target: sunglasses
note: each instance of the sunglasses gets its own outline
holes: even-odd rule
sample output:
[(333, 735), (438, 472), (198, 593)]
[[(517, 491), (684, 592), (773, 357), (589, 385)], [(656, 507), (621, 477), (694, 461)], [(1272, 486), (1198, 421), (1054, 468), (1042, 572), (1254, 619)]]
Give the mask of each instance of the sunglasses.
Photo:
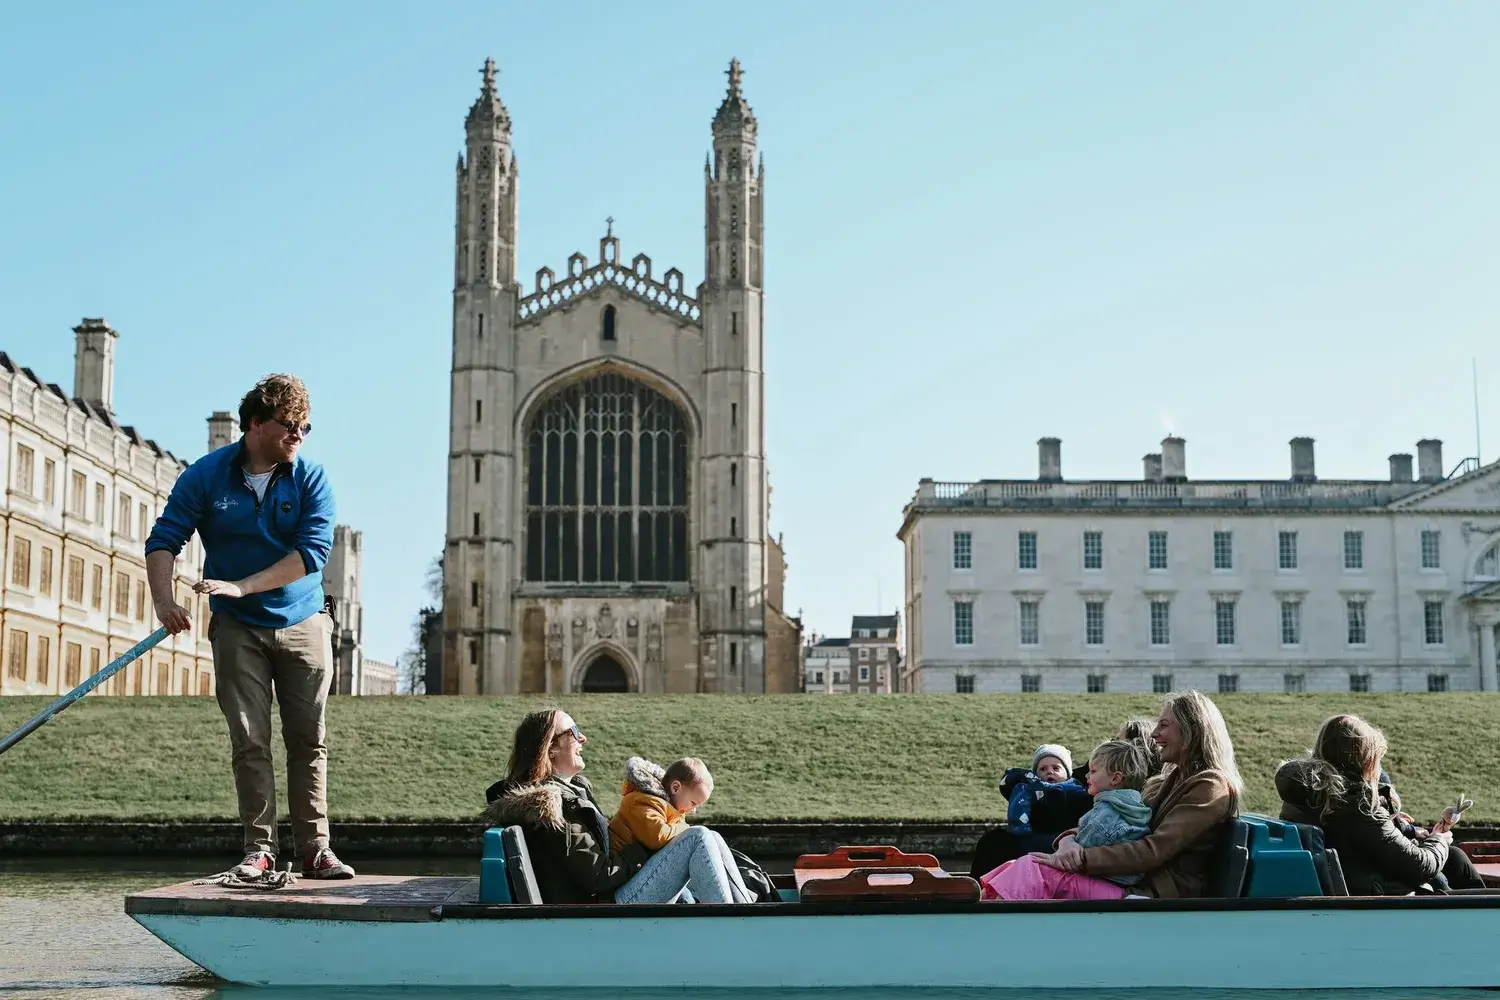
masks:
[(303, 438), (309, 437), (313, 429), (311, 423), (304, 423), (300, 425), (293, 425), (283, 421), (278, 418), (272, 417), (269, 422), (275, 423), (284, 429), (287, 434), (295, 434)]
[(584, 742), (585, 738), (576, 724), (567, 729), (554, 734), (554, 740), (564, 736), (571, 736), (573, 740), (580, 744)]

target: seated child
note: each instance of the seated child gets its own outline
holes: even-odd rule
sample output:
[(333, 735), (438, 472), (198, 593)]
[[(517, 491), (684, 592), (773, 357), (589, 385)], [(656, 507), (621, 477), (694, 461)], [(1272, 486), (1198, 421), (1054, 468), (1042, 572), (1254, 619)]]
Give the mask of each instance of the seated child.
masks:
[[(1093, 807), (1082, 817), (1073, 836), (1079, 847), (1094, 847), (1140, 839), (1148, 834), (1152, 812), (1139, 794), (1147, 779), (1149, 762), (1139, 744), (1113, 739), (1102, 744), (1090, 755), (1087, 790), (1093, 797)], [(1139, 880), (1139, 875), (1117, 877), (1106, 880), (1054, 869), (1039, 862), (1036, 856), (1030, 855), (1002, 865), (979, 879), (983, 899), (1118, 899), (1127, 895), (1123, 887)]]
[(626, 763), (621, 805), (609, 823), (610, 854), (618, 854), (627, 844), (639, 844), (649, 852), (657, 852), (674, 838), (688, 829), (686, 818), (709, 799), (713, 790), (713, 779), (702, 759), (683, 758), (673, 762), (665, 769), (641, 757), (630, 757)]
[(1013, 768), (1006, 771), (999, 788), (1008, 801), (1007, 826), (1011, 833), (1020, 838), (1033, 838), (1034, 846), (1028, 844), (1028, 849), (1048, 849), (1057, 835), (1074, 827), (1091, 806), (1089, 794), (1084, 785), (1072, 777), (1072, 758), (1068, 750), (1061, 745), (1043, 744), (1035, 750), (1031, 769)]

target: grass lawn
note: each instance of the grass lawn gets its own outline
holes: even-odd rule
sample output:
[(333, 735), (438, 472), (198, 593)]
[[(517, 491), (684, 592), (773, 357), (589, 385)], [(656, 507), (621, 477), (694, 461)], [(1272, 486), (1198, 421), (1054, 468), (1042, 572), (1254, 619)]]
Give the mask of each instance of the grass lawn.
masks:
[[(550, 700), (572, 713), (589, 739), (587, 771), (607, 808), (615, 807), (625, 756), (639, 752), (661, 763), (682, 755), (703, 756), (716, 776), (717, 792), (701, 814), (707, 819), (856, 819), (985, 820), (1004, 816), (996, 784), (1005, 767), (1026, 763), (1039, 742), (1063, 742), (1080, 761), (1128, 715), (1156, 713), (1159, 697), (1117, 695), (934, 695), (867, 697), (573, 695)], [(212, 698), (89, 698), (59, 716), (0, 759), (0, 820), (89, 818), (144, 820), (226, 819), (236, 816), (225, 725)], [(484, 788), (502, 774), (515, 724), (524, 712), (549, 702), (534, 697), (460, 698), (333, 698), (328, 709), (331, 814), (343, 820), (448, 820), (474, 817), (482, 807)], [(1392, 747), (1387, 764), (1411, 813), (1430, 820), (1460, 790), (1478, 802), (1469, 819), (1500, 821), (1500, 765), (1494, 748), (1500, 702), (1492, 695), (1246, 695), (1216, 696), (1231, 729), (1252, 810), (1275, 812), (1279, 805), (1271, 780), (1276, 763), (1308, 746), (1322, 718), (1352, 709), (1385, 730)], [(41, 699), (0, 699), (0, 734), (8, 732), (46, 704)]]

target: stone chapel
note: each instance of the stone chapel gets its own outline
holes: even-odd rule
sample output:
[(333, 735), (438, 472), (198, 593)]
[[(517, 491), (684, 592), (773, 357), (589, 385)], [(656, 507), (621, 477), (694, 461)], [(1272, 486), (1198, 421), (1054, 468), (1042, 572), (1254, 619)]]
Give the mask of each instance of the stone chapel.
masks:
[(526, 290), (517, 277), (518, 175), (510, 115), (496, 92), (494, 62), (486, 60), (481, 93), (466, 117), (466, 151), (458, 158), (450, 456), (443, 588), (443, 693), (468, 695), (558, 692), (791, 692), (799, 687), (800, 623), (783, 611), (784, 561), (780, 541), (769, 533), (770, 497), (764, 439), (763, 207), (764, 165), (757, 157), (757, 121), (742, 93), (739, 61), (730, 62), (728, 90), (712, 121), (712, 152), (705, 166), (705, 276), (694, 290), (676, 266), (661, 271), (644, 252), (624, 261), (611, 223), (593, 260), (575, 252), (560, 273), (543, 267)]

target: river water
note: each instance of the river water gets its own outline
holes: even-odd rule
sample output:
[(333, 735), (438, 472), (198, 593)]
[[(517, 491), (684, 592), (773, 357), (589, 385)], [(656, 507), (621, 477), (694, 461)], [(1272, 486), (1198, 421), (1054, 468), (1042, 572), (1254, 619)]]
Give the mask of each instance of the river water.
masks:
[[(224, 985), (158, 941), (123, 913), (123, 896), (134, 891), (203, 876), (227, 865), (222, 859), (83, 859), (0, 859), (0, 997), (34, 1000), (205, 1000), (230, 997), (241, 1000), (312, 1000), (329, 996), (344, 1000), (415, 1000), (492, 997), (523, 1000), (697, 1000), (685, 991), (595, 990), (564, 996), (558, 991), (454, 990), (272, 990)], [(756, 991), (712, 992), (714, 1000), (954, 1000), (977, 1000), (982, 997), (1010, 1000), (1189, 1000), (1306, 1000), (1316, 994), (1221, 991), (1060, 991), (1049, 994), (1026, 991), (923, 990)], [(1329, 1000), (1494, 1000), (1496, 993), (1464, 990), (1406, 991), (1337, 991), (1318, 995)], [(361, 871), (395, 874), (477, 874), (477, 864), (447, 857), (433, 862), (360, 862)]]

